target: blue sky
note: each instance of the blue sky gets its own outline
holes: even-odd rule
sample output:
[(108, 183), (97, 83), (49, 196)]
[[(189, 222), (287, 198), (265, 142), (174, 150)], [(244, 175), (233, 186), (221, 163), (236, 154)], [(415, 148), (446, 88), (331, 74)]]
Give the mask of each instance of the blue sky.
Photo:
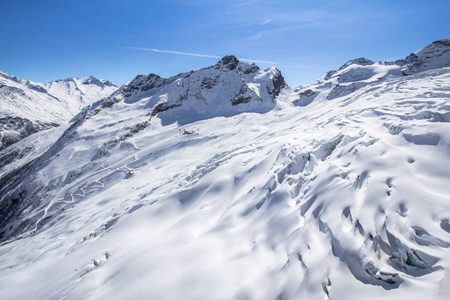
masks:
[[(140, 74), (155, 73), (165, 77), (211, 65), (217, 62), (219, 57), (230, 54), (246, 59), (261, 61), (256, 64), (263, 68), (275, 66), (280, 69), (289, 85), (294, 86), (311, 83), (328, 70), (337, 68), (351, 58), (366, 57), (376, 61), (394, 60), (402, 58), (440, 38), (450, 38), (450, 1), (356, 0), (330, 0), (324, 1), (282, 0), (274, 1), (252, 0), (245, 1), (185, 0), (148, 1), (138, 0), (64, 0), (33, 0), (23, 1), (0, 0), (0, 69), (28, 80), (43, 82), (75, 76), (93, 76), (110, 80), (119, 86)], [(143, 48), (204, 55), (197, 56), (141, 49)]]

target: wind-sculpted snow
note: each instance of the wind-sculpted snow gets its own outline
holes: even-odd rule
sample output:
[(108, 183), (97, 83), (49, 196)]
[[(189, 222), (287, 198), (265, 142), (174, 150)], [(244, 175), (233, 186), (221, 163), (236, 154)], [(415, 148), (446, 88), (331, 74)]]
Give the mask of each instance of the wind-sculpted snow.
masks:
[[(281, 90), (275, 102), (263, 91), (272, 90), (274, 70), (263, 71), (229, 57), (212, 67), (166, 79), (152, 75), (137, 78), (114, 94), (80, 113), (64, 131), (53, 129), (46, 132), (48, 147), (31, 136), (19, 142), (23, 149), (22, 158), (3, 168), (1, 196), (0, 296), (6, 299), (329, 299), (446, 299), (450, 291), (450, 200), (449, 196), (450, 160), (449, 100), (450, 68), (442, 68), (405, 76), (388, 76), (382, 80), (372, 80), (350, 93), (297, 106), (292, 104), (296, 91)], [(245, 84), (259, 96), (247, 103), (231, 104)], [(197, 113), (191, 103), (196, 103), (200, 113), (172, 123), (181, 112)], [(241, 105), (269, 105), (272, 109), (239, 110)], [(219, 114), (214, 105), (220, 105), (228, 114)], [(374, 66), (358, 64), (356, 68)]]

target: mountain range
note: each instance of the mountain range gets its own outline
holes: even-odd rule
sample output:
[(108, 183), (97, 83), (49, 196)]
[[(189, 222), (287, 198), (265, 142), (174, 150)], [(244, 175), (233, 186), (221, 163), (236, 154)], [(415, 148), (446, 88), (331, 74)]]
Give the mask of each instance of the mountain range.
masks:
[(29, 135), (42, 130), (58, 126), (67, 122), (84, 107), (109, 95), (118, 88), (110, 82), (92, 77), (68, 78), (64, 80), (59, 80), (43, 84), (21, 79), (0, 70), (0, 95), (1, 99), (0, 118), (0, 150), (12, 144)]
[(393, 299), (446, 299), (450, 293), (450, 126), (450, 40), (443, 38), (403, 59), (391, 62), (375, 62), (365, 58), (350, 60), (337, 70), (330, 71), (310, 85), (290, 88), (277, 68), (261, 69), (256, 65), (241, 62), (232, 55), (224, 57), (213, 66), (165, 78), (155, 74), (139, 75), (118, 89), (106, 81), (93, 78), (72, 79), (41, 85), (27, 82), (2, 72), (1, 90), (12, 106), (24, 104), (26, 99), (59, 104), (30, 108), (26, 115), (15, 116), (49, 125), (9, 145), (4, 143), (0, 154), (0, 299)]

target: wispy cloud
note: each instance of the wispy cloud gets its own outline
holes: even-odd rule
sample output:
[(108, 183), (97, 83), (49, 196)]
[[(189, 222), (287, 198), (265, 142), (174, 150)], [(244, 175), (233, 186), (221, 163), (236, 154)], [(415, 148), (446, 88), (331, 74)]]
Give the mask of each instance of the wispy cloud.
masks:
[[(193, 53), (177, 51), (169, 50), (163, 50), (151, 48), (135, 47), (127, 47), (125, 48), (131, 49), (138, 50), (155, 52), (162, 53), (166, 53), (180, 55), (192, 56), (210, 58), (219, 58), (217, 59), (223, 58), (220, 56), (204, 54)], [(242, 58), (238, 58), (238, 60), (242, 61), (259, 63), (264, 64), (276, 64), (276, 62), (267, 61), (250, 59)]]
[(194, 56), (198, 57), (217, 58), (221, 58), (220, 56), (210, 55), (193, 53), (181, 52), (179, 51), (163, 50), (151, 48), (133, 47), (126, 47), (129, 49), (139, 50), (156, 52), (163, 53), (175, 54), (180, 55)]
[(268, 19), (264, 21), (260, 24), (266, 24), (272, 22), (272, 19)]
[(266, 64), (277, 64), (277, 62), (265, 61), (259, 60), (247, 59), (241, 58), (239, 58), (237, 59), (241, 61), (252, 62)]

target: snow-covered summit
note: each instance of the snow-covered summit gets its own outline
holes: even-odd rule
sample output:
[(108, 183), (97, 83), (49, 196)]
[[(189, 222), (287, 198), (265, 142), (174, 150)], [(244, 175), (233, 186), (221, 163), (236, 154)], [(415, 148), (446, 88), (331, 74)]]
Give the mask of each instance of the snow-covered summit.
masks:
[[(273, 68), (262, 70), (254, 64), (240, 62), (235, 56), (225, 56), (215, 65), (195, 71), (179, 74), (166, 79), (155, 74), (143, 75), (138, 75), (130, 82), (120, 88), (118, 92), (104, 102), (123, 102), (129, 104), (138, 103), (153, 115), (157, 115), (165, 124), (174, 122), (185, 123), (196, 120), (220, 116), (228, 116), (243, 112), (266, 112), (274, 107), (276, 98), (283, 88), (287, 86), (279, 69)], [(98, 105), (94, 105), (92, 109), (98, 109)]]
[(70, 77), (66, 79), (53, 81), (45, 84), (40, 85), (47, 90), (49, 94), (57, 98), (66, 102), (66, 106), (73, 114), (79, 112), (83, 107), (109, 95), (119, 88), (107, 80), (99, 79), (92, 76), (87, 77)]

